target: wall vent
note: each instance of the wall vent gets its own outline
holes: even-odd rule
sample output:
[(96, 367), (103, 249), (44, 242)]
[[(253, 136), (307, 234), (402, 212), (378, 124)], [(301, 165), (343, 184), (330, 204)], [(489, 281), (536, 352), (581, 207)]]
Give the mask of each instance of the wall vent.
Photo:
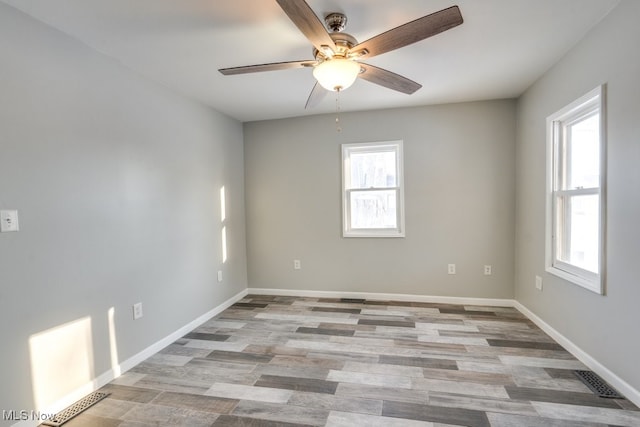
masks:
[(597, 395), (600, 397), (607, 398), (623, 399), (624, 397), (621, 395), (594, 372), (585, 370), (576, 370), (575, 373), (578, 378), (590, 389)]
[(97, 403), (109, 395), (111, 393), (97, 392), (93, 392), (55, 415), (54, 417), (43, 422), (42, 425), (54, 427), (59, 427), (74, 417), (80, 414), (93, 405)]

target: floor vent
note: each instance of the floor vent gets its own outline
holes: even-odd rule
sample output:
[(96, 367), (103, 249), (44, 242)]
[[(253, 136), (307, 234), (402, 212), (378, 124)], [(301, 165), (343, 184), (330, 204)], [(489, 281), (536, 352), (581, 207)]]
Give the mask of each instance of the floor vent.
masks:
[(109, 395), (109, 393), (99, 392), (93, 392), (82, 399), (63, 410), (50, 419), (43, 422), (42, 425), (55, 427), (59, 427), (65, 423), (100, 401)]
[(579, 379), (597, 395), (600, 397), (607, 398), (621, 399), (625, 398), (621, 395), (594, 372), (585, 370), (576, 370), (575, 373)]

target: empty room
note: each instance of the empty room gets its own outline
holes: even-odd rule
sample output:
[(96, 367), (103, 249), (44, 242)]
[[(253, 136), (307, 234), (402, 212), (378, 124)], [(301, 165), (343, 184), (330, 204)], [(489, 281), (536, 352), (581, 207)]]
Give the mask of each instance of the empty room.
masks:
[(0, 0), (0, 427), (301, 426), (640, 426), (640, 225), (640, 2), (633, 0), (396, 0), (235, 0)]

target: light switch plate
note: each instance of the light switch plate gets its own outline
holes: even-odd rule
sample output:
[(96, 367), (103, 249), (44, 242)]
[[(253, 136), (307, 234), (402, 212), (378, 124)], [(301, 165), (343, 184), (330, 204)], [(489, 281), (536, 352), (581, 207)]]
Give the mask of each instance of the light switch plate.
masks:
[(19, 231), (18, 214), (18, 210), (0, 210), (0, 232), (15, 232)]

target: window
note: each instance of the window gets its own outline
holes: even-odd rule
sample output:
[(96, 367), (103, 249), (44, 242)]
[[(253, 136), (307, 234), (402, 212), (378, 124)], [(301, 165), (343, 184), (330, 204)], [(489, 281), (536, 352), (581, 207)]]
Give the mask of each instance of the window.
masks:
[(604, 87), (599, 87), (547, 118), (548, 145), (547, 149), (548, 159), (547, 174), (548, 178), (547, 223), (547, 271), (597, 293), (603, 294), (604, 240), (604, 194), (605, 168)]
[(357, 144), (342, 144), (343, 179), (343, 237), (404, 237), (402, 141), (397, 141)]

